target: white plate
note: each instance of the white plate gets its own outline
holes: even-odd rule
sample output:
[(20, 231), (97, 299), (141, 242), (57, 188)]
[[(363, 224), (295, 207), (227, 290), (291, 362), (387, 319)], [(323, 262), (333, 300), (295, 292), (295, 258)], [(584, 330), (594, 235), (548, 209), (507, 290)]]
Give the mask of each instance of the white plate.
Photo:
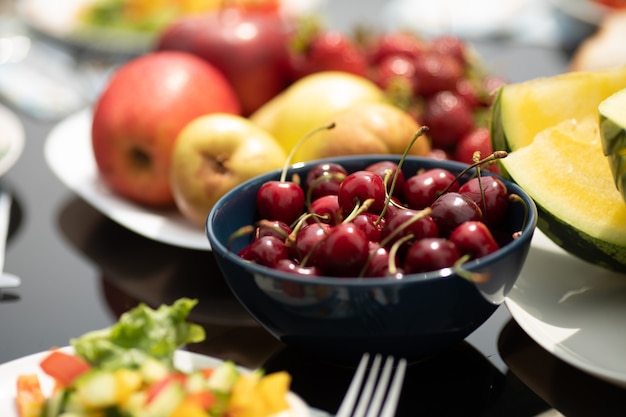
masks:
[(0, 176), (4, 174), (13, 167), (23, 152), (25, 138), (23, 125), (18, 117), (14, 113), (4, 106), (0, 105), (0, 125), (3, 129), (0, 129)]
[(210, 250), (211, 248), (204, 230), (183, 217), (178, 210), (154, 210), (133, 203), (113, 193), (102, 181), (98, 173), (91, 146), (91, 110), (83, 110), (67, 118), (54, 127), (46, 140), (44, 147), (45, 160), (52, 171), (64, 184), (109, 218), (132, 231), (145, 237), (171, 245), (200, 250)]
[[(39, 367), (40, 361), (50, 352), (45, 351), (23, 357), (0, 365), (0, 409), (3, 417), (19, 417), (15, 408), (16, 382), (18, 375), (33, 373), (38, 374), (44, 394), (51, 393), (54, 384), (52, 378), (48, 377)], [(179, 350), (175, 352), (174, 361), (176, 367), (185, 372), (191, 372), (192, 370), (204, 367), (215, 367), (224, 361), (215, 358), (186, 351)], [(290, 405), (291, 413), (287, 417), (309, 417), (311, 414), (309, 408), (301, 398), (290, 391), (287, 396), (287, 401)], [(70, 347), (65, 347), (61, 349), (72, 353), (73, 349)]]
[(626, 387), (626, 275), (611, 272), (582, 261), (563, 251), (539, 231), (537, 231), (527, 261), (520, 277), (505, 302), (513, 317), (524, 331), (542, 347), (557, 357), (573, 366), (602, 379)]

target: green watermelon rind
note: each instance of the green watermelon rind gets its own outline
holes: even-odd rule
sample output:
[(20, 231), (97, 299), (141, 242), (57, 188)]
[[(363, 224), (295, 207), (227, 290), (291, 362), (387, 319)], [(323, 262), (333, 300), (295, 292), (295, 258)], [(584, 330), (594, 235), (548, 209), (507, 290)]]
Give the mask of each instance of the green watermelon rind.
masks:
[(535, 202), (538, 212), (538, 218), (537, 227), (551, 240), (567, 252), (586, 262), (620, 273), (626, 273), (626, 247), (602, 240), (594, 237), (562, 221), (548, 210)]

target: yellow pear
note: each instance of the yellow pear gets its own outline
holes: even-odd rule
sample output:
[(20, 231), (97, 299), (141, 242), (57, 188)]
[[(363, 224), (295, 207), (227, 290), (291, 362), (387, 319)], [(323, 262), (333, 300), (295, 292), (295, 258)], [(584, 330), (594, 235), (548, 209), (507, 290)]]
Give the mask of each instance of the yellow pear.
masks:
[(374, 83), (368, 79), (345, 72), (333, 71), (325, 71), (312, 74), (302, 78), (265, 104), (249, 117), (251, 121), (267, 131), (281, 144), (285, 151), (289, 153), (297, 142), (308, 133), (330, 122), (336, 114), (349, 108), (359, 103), (368, 102), (384, 102), (386, 98), (384, 92)]
[[(420, 127), (419, 123), (405, 111), (389, 103), (368, 102), (357, 104), (335, 115), (332, 120), (335, 124), (334, 128), (320, 131), (310, 138), (303, 141), (295, 152), (293, 162), (304, 161), (337, 156), (363, 154), (402, 154), (405, 150)], [(409, 151), (410, 155), (425, 156), (430, 152), (430, 142), (427, 136), (423, 135), (416, 140)]]

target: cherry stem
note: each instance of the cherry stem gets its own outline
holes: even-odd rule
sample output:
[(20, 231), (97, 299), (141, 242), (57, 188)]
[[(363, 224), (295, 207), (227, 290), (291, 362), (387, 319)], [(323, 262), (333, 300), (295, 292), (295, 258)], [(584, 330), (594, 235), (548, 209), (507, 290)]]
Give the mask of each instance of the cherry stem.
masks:
[(413, 223), (431, 214), (432, 210), (430, 207), (427, 207), (422, 210), (418, 212), (413, 216), (401, 224), (388, 235), (381, 242), (381, 246), (385, 246), (391, 241), (407, 227)]
[(362, 213), (367, 212), (367, 211), (375, 201), (375, 199), (371, 198), (367, 199), (361, 203), (356, 205), (355, 206), (352, 211), (342, 222), (343, 223), (348, 223), (352, 221), (357, 216)]
[(508, 156), (508, 153), (505, 151), (496, 151), (484, 158), (471, 164), (461, 171), (455, 178), (440, 194), (441, 195), (447, 193), (452, 185), (465, 175), (469, 171), (474, 168), (478, 168), (479, 171), (481, 166), (485, 164), (490, 163), (499, 159), (502, 159)]
[(388, 269), (390, 274), (397, 277), (398, 275), (396, 261), (396, 256), (399, 249), (403, 244), (409, 241), (414, 238), (414, 234), (410, 233), (395, 241), (389, 250), (389, 264)]
[[(529, 215), (529, 210), (528, 206), (524, 200), (518, 195), (513, 193), (508, 196), (509, 201), (513, 203), (520, 203), (523, 205), (524, 215), (521, 229), (524, 229), (527, 224)], [(522, 231), (520, 230), (521, 231), (514, 232), (513, 237), (515, 239), (521, 235)]]
[(311, 203), (312, 192), (316, 185), (317, 185), (324, 181), (331, 181), (336, 180), (340, 182), (345, 179), (346, 175), (342, 173), (337, 172), (335, 173), (325, 173), (314, 180), (309, 186), (307, 190), (306, 200), (309, 207)]
[(254, 232), (255, 228), (255, 226), (251, 225), (245, 225), (247, 226), (243, 226), (231, 234), (227, 242), (227, 247), (230, 251), (231, 250), (232, 242), (236, 239), (240, 237), (248, 235)]
[(484, 273), (473, 272), (463, 268), (463, 264), (472, 259), (472, 256), (469, 254), (465, 254), (455, 262), (453, 268), (456, 273), (461, 277), (473, 283), (486, 283), (489, 279), (489, 273)]
[(302, 144), (312, 136), (319, 132), (323, 130), (327, 130), (331, 129), (335, 127), (335, 122), (332, 122), (327, 125), (321, 126), (312, 130), (303, 136), (296, 144), (291, 150), (288, 156), (285, 161), (281, 175), (280, 180), (281, 182), (285, 182), (287, 174), (288, 169), (295, 153)]

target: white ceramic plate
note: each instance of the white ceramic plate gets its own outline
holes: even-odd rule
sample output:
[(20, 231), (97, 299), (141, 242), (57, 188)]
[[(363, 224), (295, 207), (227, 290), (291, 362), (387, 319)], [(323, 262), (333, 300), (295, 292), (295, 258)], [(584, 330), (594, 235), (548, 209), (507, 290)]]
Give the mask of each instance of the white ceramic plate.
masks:
[(520, 277), (505, 302), (513, 317), (526, 333), (545, 349), (567, 363), (599, 378), (626, 387), (626, 275), (614, 273), (582, 261), (565, 252), (537, 230), (525, 267)]
[(97, 170), (91, 147), (91, 110), (83, 110), (65, 119), (52, 129), (44, 145), (44, 154), (46, 162), (55, 175), (68, 187), (109, 218), (132, 231), (145, 237), (171, 245), (200, 250), (211, 250), (210, 245), (203, 229), (193, 224), (182, 216), (176, 209), (157, 211), (135, 204), (115, 194), (102, 182)]
[(14, 113), (4, 106), (0, 105), (0, 134), (0, 176), (4, 174), (13, 167), (23, 152), (25, 138), (23, 125), (18, 117)]
[(607, 7), (597, 4), (590, 0), (550, 0), (551, 4), (562, 12), (571, 17), (580, 21), (593, 25), (599, 25), (602, 21), (611, 10)]
[[(40, 370), (39, 363), (49, 352), (44, 351), (11, 361), (0, 365), (0, 409), (3, 417), (19, 417), (15, 408), (16, 382), (18, 375), (33, 373), (38, 374), (44, 393), (48, 393), (52, 391), (53, 387), (53, 380)], [(176, 367), (185, 372), (191, 372), (192, 370), (204, 367), (214, 367), (223, 362), (219, 359), (186, 351), (179, 350), (175, 352), (174, 362)], [(291, 409), (291, 414), (285, 417), (309, 417), (311, 414), (309, 408), (301, 398), (290, 391), (286, 397)], [(72, 352), (72, 347), (64, 347), (63, 350)]]

